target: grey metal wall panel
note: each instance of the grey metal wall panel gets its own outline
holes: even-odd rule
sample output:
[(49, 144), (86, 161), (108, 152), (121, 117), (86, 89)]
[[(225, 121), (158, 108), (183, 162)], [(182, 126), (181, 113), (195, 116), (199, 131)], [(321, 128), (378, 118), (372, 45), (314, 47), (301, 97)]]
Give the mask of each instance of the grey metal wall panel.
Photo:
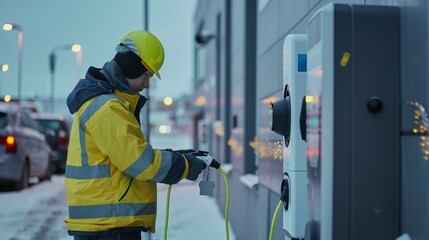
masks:
[[(216, 35), (207, 46), (203, 46), (206, 48), (206, 77), (197, 89), (195, 96), (203, 95), (207, 97), (209, 103), (215, 101), (217, 96), (214, 90), (217, 84), (221, 84), (220, 98), (223, 100), (220, 105), (221, 119), (227, 129), (225, 132), (228, 137), (222, 138), (220, 138), (213, 133), (211, 141), (211, 153), (219, 162), (224, 162), (229, 156), (225, 147), (229, 134), (229, 111), (225, 110), (230, 106), (230, 100), (226, 93), (226, 81), (230, 79), (226, 72), (227, 67), (226, 64), (232, 63), (227, 55), (226, 10), (226, 5), (227, 1), (199, 1), (195, 15), (195, 34), (199, 31), (199, 27), (203, 24), (205, 29)], [(223, 177), (216, 173), (210, 175), (216, 183), (215, 193), (216, 199), (221, 200), (219, 203), (224, 202), (225, 197)], [(204, 119), (215, 119), (216, 115), (214, 110), (215, 106), (207, 104), (202, 113)], [(210, 77), (210, 75), (215, 81), (213, 86)], [(218, 26), (219, 16), (220, 14), (220, 27)], [(216, 59), (218, 57), (221, 59)]]
[[(352, 25), (354, 29), (353, 38), (353, 49), (351, 53), (352, 79), (352, 89), (351, 93), (353, 97), (351, 103), (352, 128), (351, 195), (352, 205), (351, 216), (351, 232), (354, 239), (361, 239), (367, 236), (361, 232), (367, 231), (373, 233), (368, 239), (394, 238), (399, 235), (400, 217), (400, 142), (399, 138), (400, 122), (400, 40), (400, 21), (398, 8), (370, 7), (355, 6), (351, 9), (354, 13)], [(372, 114), (366, 109), (362, 109), (370, 98), (376, 96), (383, 100), (382, 114)], [(383, 210), (382, 214), (375, 212), (365, 211), (376, 206)], [(371, 198), (362, 197), (366, 194), (371, 194)], [(389, 85), (389, 91), (386, 91), (386, 85)], [(365, 147), (365, 151), (360, 150)]]
[(231, 161), (234, 166), (234, 170), (244, 174), (244, 157), (242, 152), (244, 143), (244, 131), (245, 125), (244, 110), (244, 80), (239, 80), (241, 81), (232, 82), (231, 89), (232, 93), (231, 100), (231, 118), (233, 118), (236, 123), (236, 126), (232, 126), (231, 133), (230, 146), (230, 150)]
[[(256, 94), (257, 70), (257, 0), (248, 0), (246, 3), (246, 49), (245, 58), (246, 66), (245, 77), (246, 81), (245, 86), (245, 96), (246, 106), (244, 110), (246, 121), (244, 134), (246, 143), (252, 141), (256, 134), (256, 105), (257, 99), (255, 98)], [(243, 146), (244, 158), (247, 160), (244, 162), (245, 168), (245, 173), (255, 173), (256, 169), (256, 159), (254, 153), (249, 144), (244, 144)]]
[[(402, 123), (401, 130), (403, 134), (402, 139), (402, 154), (401, 158), (402, 164), (402, 197), (401, 201), (402, 217), (401, 228), (402, 232), (409, 233), (412, 239), (427, 239), (429, 235), (429, 231), (427, 227), (429, 223), (429, 205), (427, 199), (429, 199), (428, 177), (429, 175), (429, 144), (427, 131), (421, 131), (421, 127), (427, 127), (427, 108), (429, 104), (428, 87), (429, 89), (428, 56), (428, 32), (429, 25), (428, 20), (429, 5), (427, 0), (416, 0), (412, 1), (398, 0), (393, 0), (393, 5), (400, 7), (401, 13), (401, 71), (402, 75), (401, 84)], [(422, 136), (409, 136), (417, 133)]]
[[(214, 1), (203, 1), (199, 0), (197, 5), (195, 14), (194, 18), (196, 23), (202, 22), (200, 21), (205, 18), (207, 13), (209, 12), (211, 5)], [(198, 28), (198, 24), (196, 24), (195, 27)]]
[(283, 88), (282, 71), (283, 71), (282, 67), (283, 55), (282, 56), (283, 48), (283, 42), (278, 42), (273, 48), (268, 51), (263, 55), (259, 57), (258, 62), (258, 70), (257, 77), (258, 75), (257, 84), (257, 90), (258, 98), (261, 98), (261, 96), (265, 96), (276, 91)]
[(353, 4), (365, 4), (365, 1), (367, 0), (321, 0), (316, 4), (318, 8), (321, 7), (322, 7), (329, 3), (336, 3)]
[(269, 125), (268, 104), (262, 102), (270, 97), (275, 97), (280, 98), (283, 93), (283, 68), (282, 64), (283, 60), (283, 41), (278, 41), (260, 57), (259, 56), (258, 65), (257, 96), (259, 101), (259, 111), (257, 112), (259, 123), (257, 134), (259, 144), (259, 148), (263, 147), (263, 153), (258, 153), (259, 161), (259, 175), (261, 184), (276, 192), (277, 192), (283, 178), (282, 163), (281, 159), (275, 159), (272, 153), (276, 147), (274, 143), (283, 139), (277, 134), (271, 131)]
[(219, 149), (220, 158), (218, 159), (223, 163), (231, 161), (228, 149), (227, 142), (230, 136), (230, 131), (231, 127), (230, 123), (231, 115), (231, 85), (230, 87), (231, 80), (230, 75), (231, 63), (229, 53), (230, 55), (230, 41), (229, 43), (230, 35), (230, 16), (229, 12), (230, 6), (230, 0), (225, 0), (220, 13), (220, 23), (218, 36), (220, 52), (219, 68), (220, 88), (220, 120), (222, 124), (223, 130), (223, 135), (219, 135), (219, 140), (221, 143)]
[(243, 0), (233, 0), (232, 3), (232, 20), (231, 24), (232, 24), (231, 28), (232, 40), (231, 45), (232, 43), (232, 49), (231, 49), (233, 56), (231, 57), (235, 57), (237, 56), (237, 52), (242, 51), (242, 50), (245, 46), (245, 1)]
[(310, 11), (308, 13), (307, 17), (310, 17), (314, 15), (316, 11), (317, 11), (322, 7), (330, 3), (335, 3), (354, 4), (366, 4), (364, 3), (368, 0), (309, 0), (310, 3), (309, 4)]
[(380, 5), (389, 6), (393, 4), (393, 0), (366, 0), (366, 5)]
[[(230, 121), (236, 120), (236, 126), (232, 126), (231, 132), (231, 136), (229, 140), (229, 152), (234, 169), (234, 171), (240, 174), (244, 173), (244, 159), (243, 154), (239, 152), (239, 148), (243, 146), (244, 133), (244, 114), (243, 107), (245, 99), (244, 93), (245, 59), (245, 2), (242, 0), (232, 1), (231, 6), (231, 60), (232, 67), (231, 70), (231, 117)], [(242, 224), (237, 222), (235, 226), (239, 228), (239, 232)], [(239, 181), (236, 185), (242, 185)], [(239, 145), (230, 144), (233, 142)]]
[[(216, 101), (216, 85), (217, 70), (216, 53), (216, 38), (212, 38), (206, 45), (197, 47), (201, 48), (205, 48), (206, 53), (205, 68), (205, 78), (202, 83), (199, 83), (200, 86), (196, 89), (196, 96), (205, 96), (207, 104), (204, 107), (204, 119), (211, 120), (215, 120), (215, 107), (213, 103), (217, 102)], [(200, 29), (198, 29), (202, 26), (204, 31), (214, 34), (216, 33), (216, 29), (217, 15), (221, 10), (223, 6), (223, 2), (219, 1), (200, 1), (198, 8), (201, 9), (202, 13), (196, 13), (196, 25), (195, 23), (196, 30), (195, 34), (197, 34)]]
[(257, 38), (258, 55), (262, 54), (269, 48), (273, 45), (273, 43), (277, 41), (279, 35), (278, 31), (279, 27), (278, 8), (278, 0), (271, 0), (259, 14), (258, 17), (258, 40)]
[(282, 146), (277, 144), (284, 139), (279, 135), (271, 130), (269, 124), (269, 109), (266, 100), (273, 97), (280, 99), (284, 95), (282, 90), (266, 96), (259, 101), (259, 112), (258, 119), (259, 117), (258, 139), (258, 143), (255, 150), (257, 152), (259, 159), (259, 172), (260, 184), (270, 189), (276, 193), (280, 194), (280, 188), (283, 177)]
[[(427, 126), (425, 116), (429, 104), (428, 99), (428, 90), (429, 86), (428, 75), (428, 32), (429, 25), (428, 20), (429, 5), (426, 0), (405, 1), (403, 0), (392, 0), (393, 5), (400, 7), (401, 13), (401, 51), (402, 57), (401, 71), (402, 75), (401, 84), (402, 123), (401, 130), (404, 135), (402, 138), (402, 199), (401, 204), (402, 214), (401, 231), (410, 234), (412, 239), (427, 239), (429, 232), (426, 227), (429, 223), (429, 211), (421, 211), (429, 208), (428, 202), (429, 192), (427, 181), (429, 175), (428, 160), (429, 145), (427, 131), (421, 132), (421, 126)], [(422, 136), (408, 136), (416, 133), (424, 135)]]
[(278, 16), (279, 28), (277, 31), (279, 37), (284, 33), (289, 32), (294, 26), (299, 23), (309, 11), (310, 7), (309, 6), (309, 1), (279, 0), (279, 6), (277, 11), (279, 11)]
[[(425, 159), (425, 151), (429, 150), (427, 137), (417, 136), (404, 136), (402, 139), (402, 187), (402, 205), (401, 209), (402, 213), (402, 219), (401, 228), (403, 233), (408, 233), (413, 240), (419, 240), (428, 239), (429, 233), (429, 218), (428, 214), (429, 205), (428, 201), (429, 197), (428, 179), (429, 173), (429, 161)], [(421, 147), (423, 143), (426, 147)]]
[[(283, 209), (283, 205), (277, 216), (277, 220), (274, 227), (273, 238), (274, 239), (286, 239), (284, 235), (283, 224), (283, 219), (282, 215)], [(268, 209), (269, 217), (269, 221), (271, 221), (272, 220), (274, 216), (274, 212), (276, 207), (279, 202), (281, 196), (277, 193), (281, 191), (279, 189), (278, 192), (274, 192), (270, 191), (269, 194), (269, 211)], [(268, 230), (265, 236), (269, 236), (269, 232)], [(267, 237), (263, 238), (260, 239), (267, 239)]]
[(404, 132), (412, 132), (415, 126), (414, 121), (414, 106), (409, 103), (414, 102), (428, 107), (428, 90), (429, 86), (428, 75), (428, 26), (428, 2), (425, 0), (417, 0), (415, 1), (394, 1), (394, 5), (400, 6), (401, 14), (401, 45), (402, 63), (401, 67), (402, 77), (401, 93), (402, 101), (402, 125), (401, 130)]
[(310, 10), (312, 8), (320, 2), (322, 0), (309, 0), (309, 4)]
[(256, 45), (255, 41), (256, 33), (256, 25), (252, 23), (256, 14), (256, 1), (240, 1), (232, 1), (232, 64), (231, 74), (232, 110), (232, 118), (237, 120), (238, 126), (231, 131), (232, 140), (237, 144), (232, 145), (231, 158), (234, 158), (233, 164), (238, 171), (245, 173), (254, 171), (254, 155), (250, 150), (248, 143), (249, 139), (253, 138), (255, 127), (254, 105), (251, 101), (255, 101), (255, 93), (256, 65)]
[(237, 240), (242, 240), (247, 239), (251, 240), (268, 239), (268, 228), (264, 226), (269, 226), (271, 219), (269, 215), (268, 209), (272, 208), (269, 201), (269, 190), (260, 186), (256, 189), (250, 189), (242, 184), (239, 179), (241, 175), (234, 172), (230, 176), (230, 187), (235, 190), (231, 194), (231, 199), (239, 199), (233, 207), (230, 207), (230, 221), (234, 231)]
[(238, 48), (240, 49), (236, 49), (235, 52), (232, 53), (232, 57), (231, 61), (233, 68), (232, 66), (231, 73), (231, 79), (232, 83), (236, 82), (243, 81), (245, 68), (245, 64), (244, 53), (245, 49), (243, 48)]

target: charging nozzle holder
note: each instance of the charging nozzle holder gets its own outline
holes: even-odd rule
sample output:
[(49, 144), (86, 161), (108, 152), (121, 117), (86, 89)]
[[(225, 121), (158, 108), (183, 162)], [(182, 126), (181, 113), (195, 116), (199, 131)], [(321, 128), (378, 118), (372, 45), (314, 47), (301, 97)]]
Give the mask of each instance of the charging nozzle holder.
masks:
[(270, 124), (271, 130), (275, 132), (284, 137), (284, 142), (286, 147), (288, 147), (290, 141), (291, 125), (291, 109), (290, 94), (288, 85), (285, 85), (284, 98), (281, 99), (275, 102), (272, 102), (269, 107), (269, 111), (271, 119), (270, 120)]
[(289, 180), (287, 179), (283, 179), (281, 185), (281, 195), (280, 199), (283, 203), (284, 209), (286, 211), (288, 211), (289, 207), (289, 195), (290, 191)]

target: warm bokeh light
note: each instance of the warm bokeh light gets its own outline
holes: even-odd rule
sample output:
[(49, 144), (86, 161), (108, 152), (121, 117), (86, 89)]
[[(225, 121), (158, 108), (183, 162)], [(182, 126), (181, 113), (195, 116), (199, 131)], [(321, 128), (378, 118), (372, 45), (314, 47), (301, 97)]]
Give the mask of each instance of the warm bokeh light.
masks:
[(428, 115), (426, 112), (426, 110), (420, 103), (416, 102), (408, 101), (408, 104), (416, 108), (414, 111), (414, 122), (415, 126), (412, 130), (413, 134), (420, 134), (424, 136), (420, 136), (420, 146), (424, 161), (425, 160), (429, 160), (429, 139), (425, 135), (427, 135), (429, 128), (429, 120)]
[(71, 50), (76, 53), (81, 51), (81, 45), (77, 44), (73, 44), (75, 45), (72, 45)]
[[(259, 156), (261, 159), (264, 158), (272, 158), (275, 160), (282, 160), (283, 158), (283, 147), (284, 142), (279, 140), (275, 141), (269, 140), (262, 141), (255, 136), (252, 141), (249, 142), (249, 144), (252, 148), (253, 149), (255, 154)], [(234, 147), (228, 142), (228, 145), (232, 148)]]
[(7, 64), (3, 64), (1, 68), (2, 72), (4, 72), (8, 71), (9, 67), (9, 65)]
[(9, 95), (5, 95), (4, 98), (5, 103), (6, 102), (11, 102), (9, 101), (13, 98)]
[(205, 96), (199, 96), (195, 101), (195, 105), (198, 106), (202, 106), (206, 105), (206, 103), (207, 101)]
[(305, 96), (305, 102), (308, 103), (317, 103), (319, 100), (319, 96)]
[(15, 143), (15, 138), (12, 136), (7, 136), (6, 141), (7, 145), (14, 145)]
[(8, 23), (7, 23), (3, 25), (3, 30), (7, 31), (11, 31), (13, 29), (13, 25)]
[(215, 134), (218, 136), (223, 137), (224, 135), (224, 131), (223, 127), (219, 127), (219, 126), (215, 128)]
[(279, 98), (274, 96), (271, 96), (262, 100), (262, 103), (266, 104), (270, 104), (277, 101)]
[(163, 101), (165, 105), (169, 106), (173, 103), (173, 99), (170, 97), (165, 97)]
[(171, 132), (171, 127), (168, 125), (160, 125), (159, 128), (159, 132), (162, 134), (167, 134)]

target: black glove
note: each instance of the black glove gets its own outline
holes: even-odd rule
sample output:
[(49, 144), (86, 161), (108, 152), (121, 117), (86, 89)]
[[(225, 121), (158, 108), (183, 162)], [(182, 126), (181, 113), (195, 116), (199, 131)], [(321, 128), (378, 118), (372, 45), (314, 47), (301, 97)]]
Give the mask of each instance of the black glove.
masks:
[(182, 149), (178, 150), (173, 150), (176, 151), (182, 154), (187, 154), (195, 152), (199, 152), (197, 150), (191, 149)]
[(187, 175), (186, 179), (193, 181), (195, 181), (198, 177), (202, 170), (206, 168), (206, 165), (204, 161), (200, 159), (199, 159), (191, 154), (187, 153), (183, 153), (183, 154), (188, 161), (189, 167), (188, 175)]

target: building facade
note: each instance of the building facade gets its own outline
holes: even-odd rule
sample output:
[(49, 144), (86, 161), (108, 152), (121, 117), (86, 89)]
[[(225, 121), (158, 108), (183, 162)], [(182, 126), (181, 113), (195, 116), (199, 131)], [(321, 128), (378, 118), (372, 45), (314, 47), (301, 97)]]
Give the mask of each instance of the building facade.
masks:
[[(283, 176), (283, 138), (271, 130), (270, 123), (269, 104), (283, 96), (283, 48), (285, 37), (290, 34), (306, 34), (308, 22), (314, 14), (329, 3), (390, 6), (398, 6), (400, 14), (400, 27), (401, 95), (400, 99), (401, 113), (401, 129), (397, 129), (401, 142), (401, 179), (400, 184), (401, 194), (398, 236), (407, 232), (412, 239), (429, 239), (429, 231), (426, 227), (429, 223), (427, 178), (429, 174), (429, 143), (426, 138), (428, 123), (425, 108), (428, 104), (428, 40), (429, 26), (428, 21), (429, 3), (425, 0), (340, 0), (336, 1), (324, 0), (226, 0), (219, 1), (199, 0), (195, 14), (195, 62), (194, 103), (198, 110), (193, 112), (194, 136), (194, 147), (209, 151), (227, 170), (231, 193), (229, 219), (237, 239), (267, 239), (274, 211), (279, 201)], [(209, 176), (216, 182), (215, 197), (222, 212), (225, 207), (225, 189), (222, 176), (212, 171)], [(278, 214), (273, 239), (290, 239), (283, 229), (282, 214)]]

